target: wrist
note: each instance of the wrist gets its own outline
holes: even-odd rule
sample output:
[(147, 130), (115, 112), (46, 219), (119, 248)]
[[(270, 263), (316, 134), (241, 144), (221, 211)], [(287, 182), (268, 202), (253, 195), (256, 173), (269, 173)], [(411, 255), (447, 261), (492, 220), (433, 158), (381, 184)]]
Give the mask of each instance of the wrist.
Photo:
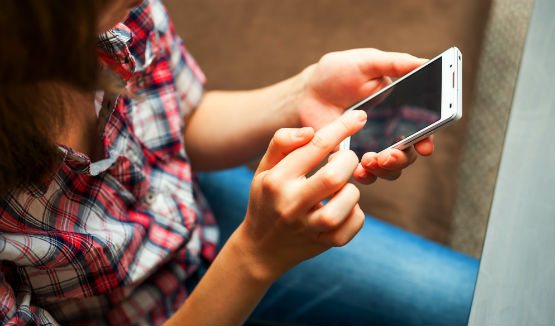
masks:
[(287, 269), (279, 268), (269, 255), (263, 253), (259, 247), (247, 233), (243, 224), (241, 224), (230, 237), (221, 251), (227, 250), (232, 258), (234, 256), (235, 263), (241, 271), (242, 275), (257, 283), (269, 285), (279, 278)]
[(301, 117), (302, 116), (301, 112), (302, 106), (308, 90), (308, 85), (315, 66), (314, 64), (307, 67), (296, 75), (288, 79), (284, 82), (283, 97), (285, 101), (283, 108), (288, 121), (287, 126), (294, 127), (302, 127), (303, 125)]

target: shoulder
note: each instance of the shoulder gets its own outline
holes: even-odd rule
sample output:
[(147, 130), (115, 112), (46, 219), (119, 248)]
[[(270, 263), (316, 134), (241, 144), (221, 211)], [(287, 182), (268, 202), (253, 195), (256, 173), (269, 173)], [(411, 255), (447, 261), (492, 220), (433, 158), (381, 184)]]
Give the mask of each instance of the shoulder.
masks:
[(162, 36), (173, 32), (173, 27), (171, 23), (170, 18), (163, 4), (157, 0), (145, 0), (141, 5), (133, 9), (124, 23), (124, 25), (128, 27), (134, 35), (134, 40), (133, 45), (140, 43), (149, 38), (149, 36), (153, 31)]

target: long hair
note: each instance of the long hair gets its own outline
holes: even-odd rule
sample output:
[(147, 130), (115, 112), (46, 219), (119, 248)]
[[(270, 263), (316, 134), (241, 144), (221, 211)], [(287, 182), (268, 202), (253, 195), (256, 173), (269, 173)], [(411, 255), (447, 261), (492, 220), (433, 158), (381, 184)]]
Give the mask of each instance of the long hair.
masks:
[(60, 162), (60, 152), (54, 141), (64, 123), (64, 110), (62, 96), (58, 88), (52, 85), (66, 84), (84, 91), (91, 91), (96, 88), (99, 80), (99, 65), (96, 50), (98, 13), (106, 3), (101, 0), (3, 0), (0, 12), (0, 83), (0, 197), (11, 191), (42, 183), (50, 177)]

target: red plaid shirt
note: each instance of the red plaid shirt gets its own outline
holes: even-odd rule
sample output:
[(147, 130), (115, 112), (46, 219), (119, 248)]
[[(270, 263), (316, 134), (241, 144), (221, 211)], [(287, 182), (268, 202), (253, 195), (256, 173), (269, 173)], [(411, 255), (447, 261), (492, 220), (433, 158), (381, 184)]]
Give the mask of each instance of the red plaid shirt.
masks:
[(105, 154), (105, 159), (93, 162), (85, 155), (64, 146), (59, 146), (65, 157), (53, 179), (46, 185), (0, 199), (0, 321), (4, 324), (161, 324), (184, 302), (190, 288), (199, 279), (195, 271), (215, 257), (218, 233), (214, 220), (194, 180), (183, 142), (183, 118), (195, 108), (202, 96), (204, 76), (175, 33), (164, 7), (159, 1), (153, 0), (132, 11), (127, 21), (99, 37), (98, 52), (104, 66), (110, 68), (126, 81), (127, 87), (137, 97), (115, 96), (98, 92), (96, 105)]

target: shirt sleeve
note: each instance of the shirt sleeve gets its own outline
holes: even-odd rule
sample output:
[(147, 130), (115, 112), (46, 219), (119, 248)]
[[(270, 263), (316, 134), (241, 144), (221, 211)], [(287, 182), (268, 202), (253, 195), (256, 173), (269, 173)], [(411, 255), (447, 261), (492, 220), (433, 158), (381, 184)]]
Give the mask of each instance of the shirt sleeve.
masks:
[(59, 325), (47, 311), (31, 304), (31, 291), (22, 290), (15, 292), (12, 287), (7, 281), (3, 273), (0, 271), (0, 315), (1, 325)]
[(184, 117), (188, 115), (197, 107), (201, 100), (203, 95), (204, 86), (206, 79), (204, 74), (195, 60), (192, 55), (188, 52), (181, 39), (176, 33), (173, 25), (165, 8), (159, 0), (152, 0), (152, 13), (155, 26), (163, 37), (161, 41), (166, 49), (169, 53), (169, 63), (174, 79), (180, 106), (181, 116)]

